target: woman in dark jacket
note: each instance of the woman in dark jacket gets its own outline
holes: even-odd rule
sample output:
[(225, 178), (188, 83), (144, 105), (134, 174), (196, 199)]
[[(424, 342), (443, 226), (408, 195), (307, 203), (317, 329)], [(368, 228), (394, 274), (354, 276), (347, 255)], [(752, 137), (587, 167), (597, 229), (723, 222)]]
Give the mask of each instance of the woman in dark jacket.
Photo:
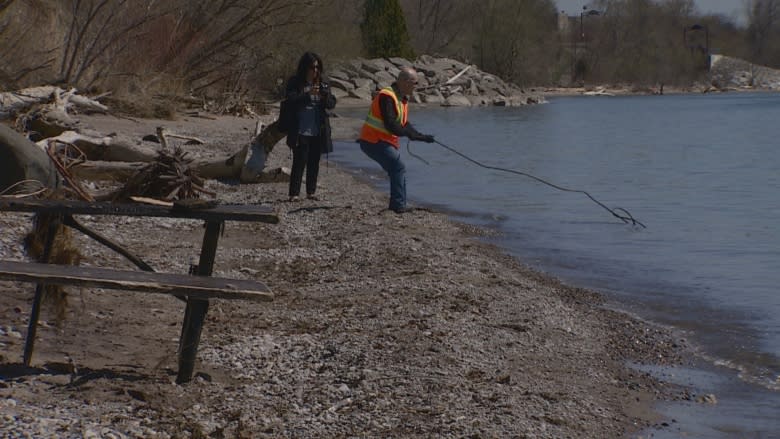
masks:
[(298, 201), (304, 169), (306, 170), (306, 188), (307, 198), (318, 199), (315, 195), (321, 154), (332, 152), (331, 128), (326, 110), (333, 109), (337, 103), (323, 74), (324, 67), (321, 58), (313, 52), (306, 52), (300, 59), (295, 75), (288, 80), (286, 90), (286, 99), (293, 116), (287, 134), (287, 144), (293, 151), (293, 160), (289, 188), (290, 201)]

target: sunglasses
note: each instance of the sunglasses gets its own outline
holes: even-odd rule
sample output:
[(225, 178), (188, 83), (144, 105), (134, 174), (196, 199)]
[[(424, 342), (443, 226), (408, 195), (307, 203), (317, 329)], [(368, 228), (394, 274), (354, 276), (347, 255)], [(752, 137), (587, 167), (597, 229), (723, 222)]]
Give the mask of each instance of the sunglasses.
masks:
[(312, 65), (308, 68), (311, 70), (318, 70), (321, 68), (317, 65)]

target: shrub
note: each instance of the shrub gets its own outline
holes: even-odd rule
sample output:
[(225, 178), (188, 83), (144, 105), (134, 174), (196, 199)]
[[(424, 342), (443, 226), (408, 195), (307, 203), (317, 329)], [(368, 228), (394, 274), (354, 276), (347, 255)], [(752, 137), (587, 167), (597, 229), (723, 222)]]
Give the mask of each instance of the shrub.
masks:
[(364, 19), (360, 27), (366, 56), (373, 58), (378, 57), (400, 57), (411, 59), (415, 56), (410, 41), (402, 8), (397, 0), (366, 0), (365, 7)]

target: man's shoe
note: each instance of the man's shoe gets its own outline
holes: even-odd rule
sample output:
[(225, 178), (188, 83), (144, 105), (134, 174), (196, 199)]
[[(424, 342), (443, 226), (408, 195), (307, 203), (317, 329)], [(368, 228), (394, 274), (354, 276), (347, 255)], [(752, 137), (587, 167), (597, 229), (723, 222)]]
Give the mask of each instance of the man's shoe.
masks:
[(289, 199), (290, 202), (296, 202), (300, 201), (300, 197), (298, 196), (290, 196)]
[(307, 194), (307, 199), (315, 201), (319, 201), (320, 199), (317, 195), (313, 194)]
[(396, 214), (402, 214), (411, 212), (415, 210), (415, 208), (411, 207), (402, 207), (398, 208), (392, 209)]

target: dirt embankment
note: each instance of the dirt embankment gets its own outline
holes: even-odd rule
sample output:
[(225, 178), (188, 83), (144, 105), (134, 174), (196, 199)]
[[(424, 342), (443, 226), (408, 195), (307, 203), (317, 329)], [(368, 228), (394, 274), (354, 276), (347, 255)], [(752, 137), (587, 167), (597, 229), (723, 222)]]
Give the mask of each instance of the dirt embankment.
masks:
[[(207, 317), (193, 383), (175, 385), (176, 351), (184, 305), (177, 299), (128, 292), (72, 290), (66, 320), (58, 327), (46, 308), (31, 370), (20, 366), (33, 285), (0, 282), (0, 437), (102, 437), (106, 438), (241, 437), (618, 437), (653, 422), (650, 404), (670, 391), (647, 376), (625, 368), (626, 361), (675, 361), (677, 346), (669, 334), (602, 307), (599, 294), (569, 287), (531, 270), (478, 238), (491, 232), (451, 222), (444, 214), (422, 211), (399, 215), (385, 210), (386, 196), (331, 164), (321, 167), (321, 201), (286, 202), (286, 183), (243, 185), (210, 181), (208, 185), (222, 203), (261, 203), (273, 206), (282, 220), (278, 225), (227, 222), (217, 256), (215, 276), (264, 280), (277, 295), (271, 304), (213, 300)], [(184, 272), (202, 244), (202, 223), (184, 220), (86, 217), (82, 221), (133, 250), (159, 271)], [(101, 131), (119, 131), (131, 135), (153, 133), (156, 126), (208, 140), (207, 145), (191, 147), (193, 155), (232, 151), (249, 141), (254, 128), (253, 120), (231, 118), (138, 122), (96, 116), (85, 121)], [(5, 259), (22, 259), (20, 241), (30, 224), (29, 215), (5, 214), (0, 215), (0, 256)], [(86, 238), (78, 237), (87, 264), (132, 269), (130, 264)], [(269, 166), (290, 166), (286, 148), (280, 145), (270, 156)]]

